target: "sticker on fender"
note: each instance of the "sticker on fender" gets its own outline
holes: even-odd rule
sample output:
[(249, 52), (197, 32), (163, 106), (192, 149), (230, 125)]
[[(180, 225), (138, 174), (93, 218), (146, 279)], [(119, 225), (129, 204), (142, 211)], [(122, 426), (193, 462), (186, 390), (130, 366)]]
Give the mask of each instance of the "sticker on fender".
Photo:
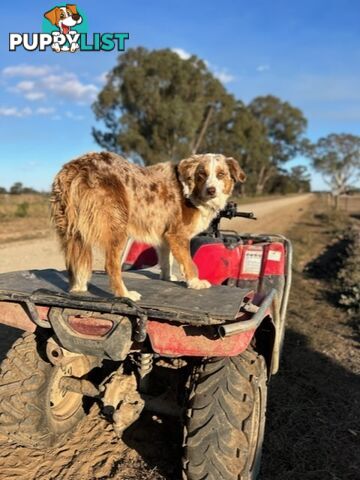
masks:
[(260, 274), (262, 262), (262, 258), (263, 252), (262, 250), (249, 250), (245, 252), (245, 254), (243, 266), (242, 273), (247, 274), (251, 274), (256, 275)]
[(281, 259), (281, 252), (279, 251), (270, 250), (268, 254), (268, 260), (279, 262)]

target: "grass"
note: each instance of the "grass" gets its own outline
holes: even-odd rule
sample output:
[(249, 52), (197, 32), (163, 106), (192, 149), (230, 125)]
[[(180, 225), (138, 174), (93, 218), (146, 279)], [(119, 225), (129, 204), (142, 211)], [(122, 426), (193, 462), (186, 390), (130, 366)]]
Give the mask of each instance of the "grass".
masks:
[[(40, 216), (45, 218), (48, 217), (48, 212), (49, 198), (47, 195), (27, 194), (14, 195), (6, 194), (0, 194), (0, 221), (1, 223), (12, 220), (17, 217), (26, 216), (30, 218), (37, 218)], [(27, 212), (22, 215), (18, 212)]]
[(0, 243), (5, 243), (19, 240), (23, 240), (37, 238), (42, 238), (47, 235), (51, 230), (49, 210), (49, 198), (47, 195), (33, 194), (24, 194), (18, 195), (0, 194)]

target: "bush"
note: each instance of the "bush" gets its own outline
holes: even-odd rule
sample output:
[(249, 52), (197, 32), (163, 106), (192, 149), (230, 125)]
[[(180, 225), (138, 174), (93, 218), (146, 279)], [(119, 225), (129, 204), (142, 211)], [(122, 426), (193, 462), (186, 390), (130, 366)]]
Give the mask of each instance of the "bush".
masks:
[(28, 216), (29, 204), (28, 202), (23, 202), (18, 205), (16, 210), (15, 212), (15, 216), (21, 218), (27, 217)]
[(350, 314), (353, 315), (360, 313), (360, 271), (359, 267), (360, 261), (360, 226), (353, 226), (350, 231), (349, 236), (350, 241), (347, 250), (345, 259), (343, 265), (338, 274), (338, 279), (340, 294), (339, 303), (347, 308)]

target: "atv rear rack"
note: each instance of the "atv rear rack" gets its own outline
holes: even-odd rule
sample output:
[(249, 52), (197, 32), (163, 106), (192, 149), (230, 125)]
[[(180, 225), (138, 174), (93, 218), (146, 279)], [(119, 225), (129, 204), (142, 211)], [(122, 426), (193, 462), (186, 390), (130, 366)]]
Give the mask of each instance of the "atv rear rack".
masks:
[(209, 289), (197, 290), (187, 289), (182, 282), (168, 282), (160, 280), (151, 272), (145, 271), (134, 273), (128, 272), (123, 275), (129, 289), (139, 291), (142, 295), (141, 301), (135, 303), (126, 298), (119, 298), (112, 296), (108, 288), (108, 278), (103, 272), (94, 272), (89, 287), (89, 293), (85, 295), (76, 295), (67, 293), (68, 281), (66, 272), (61, 272), (50, 269), (7, 273), (0, 275), (0, 300), (20, 303), (25, 305), (32, 320), (38, 325), (44, 328), (50, 327), (49, 322), (40, 319), (35, 305), (97, 311), (103, 313), (126, 315), (138, 317), (142, 315), (149, 317), (193, 325), (216, 325), (235, 320), (247, 296), (251, 293), (249, 289), (231, 288), (227, 286), (213, 286)]

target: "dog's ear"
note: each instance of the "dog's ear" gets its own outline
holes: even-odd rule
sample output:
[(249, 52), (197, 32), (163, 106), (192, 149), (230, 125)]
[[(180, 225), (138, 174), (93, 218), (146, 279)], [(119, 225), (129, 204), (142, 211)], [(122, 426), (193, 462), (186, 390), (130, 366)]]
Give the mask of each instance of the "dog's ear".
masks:
[(198, 164), (198, 160), (192, 157), (185, 159), (181, 160), (177, 166), (177, 170), (179, 175), (179, 179), (183, 187), (183, 192), (185, 197), (190, 197), (194, 188), (195, 184), (195, 172)]
[(58, 7), (54, 7), (53, 9), (49, 11), (44, 14), (44, 17), (48, 20), (54, 25), (57, 25), (59, 20), (60, 15), (60, 8)]
[(72, 4), (67, 4), (66, 7), (66, 9), (70, 10), (72, 14), (77, 14), (78, 12), (77, 13), (77, 9), (76, 5)]
[(226, 158), (226, 160), (230, 173), (231, 176), (235, 182), (245, 182), (246, 178), (246, 175), (239, 165), (238, 161), (231, 157)]

